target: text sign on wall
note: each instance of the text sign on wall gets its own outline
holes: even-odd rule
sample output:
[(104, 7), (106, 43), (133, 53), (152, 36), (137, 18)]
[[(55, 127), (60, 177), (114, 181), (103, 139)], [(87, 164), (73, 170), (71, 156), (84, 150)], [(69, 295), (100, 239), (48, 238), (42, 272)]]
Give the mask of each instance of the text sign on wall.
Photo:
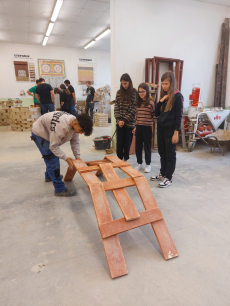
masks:
[(30, 55), (20, 54), (14, 54), (14, 59), (25, 60), (33, 60), (33, 59)]

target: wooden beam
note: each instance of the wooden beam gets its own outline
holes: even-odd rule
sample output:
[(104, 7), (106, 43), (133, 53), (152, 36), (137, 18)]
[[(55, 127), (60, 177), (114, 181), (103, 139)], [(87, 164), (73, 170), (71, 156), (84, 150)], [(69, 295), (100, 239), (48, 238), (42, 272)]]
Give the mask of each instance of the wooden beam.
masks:
[(150, 60), (148, 57), (145, 62), (145, 78), (146, 82), (149, 82), (149, 70)]
[(122, 179), (121, 179), (110, 181), (103, 182), (104, 190), (107, 191), (113, 190), (121, 188), (132, 187), (130, 186), (135, 186), (135, 183), (132, 178), (124, 178)]
[(179, 80), (179, 91), (181, 91), (182, 81), (183, 69), (184, 61), (180, 61), (180, 65)]
[(176, 62), (175, 72), (176, 86), (177, 90), (179, 90), (179, 81), (180, 67), (180, 62)]
[(140, 218), (131, 222), (126, 222), (125, 218), (122, 218), (111, 221), (107, 223), (102, 224), (98, 227), (101, 233), (102, 238), (106, 238), (126, 231), (131, 230), (138, 227), (151, 223), (158, 221), (164, 218), (159, 208), (155, 209), (148, 210), (141, 212), (140, 213)]
[(152, 78), (151, 83), (153, 83), (154, 85), (155, 79), (155, 58), (152, 58)]
[(217, 75), (216, 90), (216, 98), (214, 102), (214, 106), (219, 107), (221, 106), (221, 95), (222, 83), (223, 65), (224, 56), (225, 38), (225, 30), (226, 28), (225, 23), (223, 23), (221, 29), (221, 38), (220, 51), (220, 55), (219, 59)]
[[(166, 225), (164, 219), (151, 223), (153, 229), (161, 249), (164, 257), (167, 260), (178, 256), (178, 252), (170, 234)], [(145, 208), (147, 210), (153, 209), (158, 207), (156, 201), (154, 197), (147, 181), (145, 177), (137, 177), (133, 179), (136, 183), (137, 188)]]
[[(108, 164), (108, 162), (106, 163), (99, 163), (99, 165), (90, 166), (82, 167), (77, 169), (79, 173), (81, 173), (95, 171), (101, 170), (100, 165), (103, 164)], [(129, 166), (131, 165), (129, 163), (124, 161), (119, 161), (121, 162), (113, 163), (111, 164), (113, 168), (116, 168)]]
[[(117, 234), (108, 238), (102, 240), (109, 268), (112, 279), (129, 273), (126, 266), (125, 261), (120, 244)], [(102, 183), (98, 183), (100, 184), (95, 184), (89, 185), (89, 189), (91, 194), (94, 207), (99, 227), (104, 223), (113, 221), (112, 215), (109, 206), (107, 198)], [(96, 174), (90, 173), (86, 173), (89, 174), (94, 175)], [(87, 174), (82, 174), (85, 175)]]
[[(128, 221), (134, 220), (140, 218), (140, 215), (137, 210), (124, 187), (119, 189), (112, 190), (112, 191), (117, 202), (127, 222)], [(100, 164), (101, 169), (107, 181), (111, 181), (118, 180), (119, 178), (116, 173), (112, 166), (112, 164)]]
[(227, 75), (228, 61), (229, 43), (229, 18), (226, 18), (225, 21), (225, 45), (223, 57), (223, 69), (222, 76), (221, 93), (221, 97), (220, 104), (222, 108), (225, 108), (226, 91), (227, 81)]

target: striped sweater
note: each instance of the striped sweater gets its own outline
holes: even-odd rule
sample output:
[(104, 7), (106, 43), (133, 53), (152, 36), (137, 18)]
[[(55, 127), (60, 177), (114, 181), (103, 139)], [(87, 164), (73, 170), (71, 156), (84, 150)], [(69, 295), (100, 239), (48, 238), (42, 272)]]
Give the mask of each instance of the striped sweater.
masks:
[(126, 98), (122, 104), (121, 99), (120, 90), (117, 91), (116, 97), (114, 111), (114, 115), (117, 123), (119, 121), (124, 121), (126, 126), (130, 128), (134, 128), (135, 124), (136, 108), (137, 95), (137, 91), (134, 87), (133, 92), (133, 93), (131, 97), (131, 103), (129, 104)]
[(153, 101), (151, 100), (150, 99), (150, 103), (148, 106), (144, 106), (144, 102), (142, 103), (140, 107), (137, 107), (136, 118), (136, 125), (148, 126), (152, 126), (153, 122), (153, 118), (155, 117), (155, 106)]

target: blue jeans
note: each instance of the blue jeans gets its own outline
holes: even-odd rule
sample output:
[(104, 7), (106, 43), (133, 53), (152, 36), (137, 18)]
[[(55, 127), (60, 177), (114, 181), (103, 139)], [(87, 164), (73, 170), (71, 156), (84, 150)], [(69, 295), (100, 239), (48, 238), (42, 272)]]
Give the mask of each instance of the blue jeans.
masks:
[(51, 112), (55, 111), (54, 110), (54, 104), (41, 104), (41, 106), (43, 114), (48, 113), (48, 111)]
[(44, 159), (46, 166), (45, 178), (47, 179), (51, 179), (53, 181), (54, 189), (55, 187), (55, 192), (61, 192), (65, 190), (66, 188), (60, 176), (60, 165), (59, 158), (53, 154), (51, 150), (49, 149), (50, 143), (42, 138), (36, 135), (32, 132), (33, 139)]
[(78, 112), (75, 110), (75, 106), (72, 106), (71, 109), (71, 114), (75, 116), (76, 118), (78, 116)]

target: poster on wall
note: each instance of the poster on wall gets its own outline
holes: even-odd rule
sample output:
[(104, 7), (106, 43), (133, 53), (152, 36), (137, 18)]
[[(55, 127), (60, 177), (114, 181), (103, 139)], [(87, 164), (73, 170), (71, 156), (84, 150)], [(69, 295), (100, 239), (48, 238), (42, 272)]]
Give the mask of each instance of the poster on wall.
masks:
[[(21, 82), (26, 82), (31, 81), (29, 82), (34, 82), (36, 81), (35, 66), (33, 58), (31, 55), (18, 54), (14, 54), (13, 56), (14, 60), (14, 64), (16, 79), (16, 81)], [(16, 62), (15, 60), (16, 58)]]
[(38, 59), (39, 73), (40, 77), (65, 77), (65, 71), (64, 60), (46, 60)]
[(93, 65), (86, 65), (84, 64), (80, 65), (79, 63), (78, 68), (78, 84), (81, 85), (85, 85), (87, 80), (91, 82), (91, 84), (94, 84), (94, 69)]

